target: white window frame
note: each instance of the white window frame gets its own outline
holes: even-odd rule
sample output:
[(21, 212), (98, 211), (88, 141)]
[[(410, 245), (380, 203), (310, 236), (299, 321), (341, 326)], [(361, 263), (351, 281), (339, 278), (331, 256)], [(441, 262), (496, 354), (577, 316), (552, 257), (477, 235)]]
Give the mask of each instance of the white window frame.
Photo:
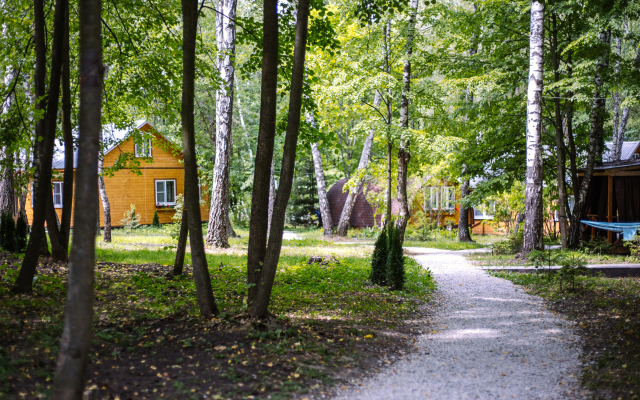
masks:
[(483, 220), (492, 220), (494, 217), (493, 213), (495, 212), (495, 201), (488, 204), (483, 204), (477, 207), (473, 207), (474, 213), (474, 219)]
[[(176, 205), (176, 179), (163, 179), (161, 180), (154, 180), (155, 205), (165, 206)], [(173, 182), (173, 202), (168, 202), (166, 194), (167, 193), (166, 186), (166, 182)], [(161, 202), (158, 201), (158, 184), (162, 182), (163, 188), (162, 192), (165, 196), (164, 197), (165, 201)]]
[(429, 187), (429, 194), (428, 207), (432, 210), (437, 210), (439, 206), (439, 187)]
[(455, 186), (442, 186), (441, 198), (442, 210), (454, 210), (456, 202), (455, 195)]
[[(135, 155), (135, 157), (152, 157), (152, 144), (151, 139), (142, 139), (142, 144), (137, 141), (134, 141)], [(146, 145), (148, 146), (143, 146), (144, 143), (148, 144)]]
[[(53, 181), (52, 184), (53, 196), (53, 200), (54, 208), (63, 208), (63, 182), (61, 181)], [(56, 188), (59, 188), (57, 193)]]

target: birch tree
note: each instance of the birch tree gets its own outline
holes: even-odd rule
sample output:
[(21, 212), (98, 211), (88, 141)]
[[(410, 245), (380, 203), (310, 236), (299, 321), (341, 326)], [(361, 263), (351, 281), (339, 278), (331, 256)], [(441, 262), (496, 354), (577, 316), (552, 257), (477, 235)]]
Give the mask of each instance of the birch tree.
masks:
[(106, 190), (104, 178), (103, 174), (104, 172), (103, 164), (104, 162), (103, 139), (102, 130), (100, 133), (100, 138), (101, 148), (99, 156), (98, 165), (98, 183), (99, 193), (103, 208), (104, 232), (104, 236), (103, 238), (104, 242), (109, 243), (111, 242), (111, 213), (110, 204)]
[[(318, 147), (318, 143), (312, 143), (311, 148), (318, 194), (319, 206), (322, 220), (323, 234), (328, 237), (333, 236), (333, 227), (325, 183), (325, 178), (323, 166), (322, 157)], [(308, 124), (315, 128), (316, 126), (315, 119), (312, 114), (308, 113), (306, 117)]]
[(526, 181), (525, 204), (525, 225), (523, 247), (523, 252), (527, 253), (535, 249), (543, 249), (543, 222), (542, 195), (543, 173), (542, 148), (542, 101), (544, 54), (544, 4), (539, 1), (531, 1), (531, 8), (529, 66), (527, 100), (526, 149)]
[(235, 69), (234, 64), (236, 28), (235, 23), (237, 0), (220, 0), (218, 8), (219, 12), (216, 16), (216, 36), (218, 48), (218, 70), (223, 84), (216, 94), (216, 150), (211, 196), (211, 203), (206, 243), (215, 247), (224, 248), (229, 248), (228, 238), (230, 225), (229, 212), (229, 190), (233, 103)]

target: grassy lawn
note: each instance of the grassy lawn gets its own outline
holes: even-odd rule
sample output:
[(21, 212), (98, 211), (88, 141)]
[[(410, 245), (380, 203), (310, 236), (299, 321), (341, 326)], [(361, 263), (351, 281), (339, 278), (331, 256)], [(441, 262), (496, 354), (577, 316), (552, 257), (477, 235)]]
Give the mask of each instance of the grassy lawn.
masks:
[(584, 351), (583, 358), (586, 362), (581, 378), (583, 384), (592, 390), (595, 398), (637, 399), (640, 394), (640, 318), (638, 311), (640, 304), (640, 278), (577, 277), (574, 291), (570, 283), (565, 281), (561, 291), (559, 279), (554, 276), (550, 279), (545, 275), (510, 273), (497, 273), (494, 275), (524, 286), (529, 293), (539, 295), (549, 300), (549, 306), (553, 312), (559, 312), (577, 322), (582, 330), (581, 335), (584, 340)]
[[(583, 250), (563, 250), (557, 249), (551, 251), (551, 265), (558, 265), (553, 260), (561, 252), (565, 255), (570, 256), (572, 255), (583, 258), (589, 264), (613, 264), (638, 263), (639, 259), (632, 257), (619, 255), (599, 254), (590, 253)], [(489, 252), (485, 253), (478, 253), (470, 254), (466, 256), (474, 265), (483, 266), (533, 266), (535, 261), (527, 259), (515, 258), (515, 254), (494, 254)], [(544, 262), (540, 260), (540, 265), (549, 265), (548, 257), (549, 253), (547, 251)]]
[[(195, 299), (195, 287), (191, 275), (190, 256), (187, 252), (185, 276), (171, 278), (167, 276), (176, 255), (170, 235), (161, 229), (144, 228), (127, 235), (122, 229), (114, 231), (112, 244), (98, 243), (97, 254), (94, 340), (92, 344), (87, 386), (91, 398), (234, 398), (291, 398), (293, 394), (328, 393), (337, 383), (359, 379), (392, 353), (406, 351), (420, 326), (414, 323), (421, 316), (420, 307), (428, 301), (435, 286), (430, 274), (411, 259), (406, 257), (407, 284), (403, 291), (392, 291), (369, 284), (371, 248), (321, 241), (315, 232), (300, 232), (301, 239), (285, 241), (274, 288), (270, 310), (272, 317), (263, 322), (250, 321), (246, 313), (246, 231), (239, 231), (240, 238), (232, 239), (232, 249), (211, 251), (207, 256), (214, 292), (221, 314), (215, 319), (200, 318)], [(38, 398), (49, 394), (62, 326), (67, 265), (41, 260), (33, 295), (14, 295), (9, 291), (20, 264), (19, 256), (0, 254), (0, 398)], [(308, 265), (310, 255), (333, 256), (338, 262)]]

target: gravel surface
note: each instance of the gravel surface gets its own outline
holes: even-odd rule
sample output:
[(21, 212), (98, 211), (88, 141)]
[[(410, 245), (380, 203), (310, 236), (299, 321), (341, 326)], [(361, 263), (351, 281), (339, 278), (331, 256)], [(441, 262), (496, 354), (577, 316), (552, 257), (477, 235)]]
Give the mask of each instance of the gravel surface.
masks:
[(431, 331), (416, 340), (416, 350), (389, 364), (384, 359), (379, 373), (338, 393), (339, 399), (494, 399), (498, 398), (543, 399), (582, 398), (586, 396), (577, 379), (581, 368), (579, 338), (573, 324), (547, 310), (542, 299), (527, 294), (508, 281), (493, 277), (467, 263), (464, 257), (455, 252), (440, 251), (414, 257), (417, 261), (432, 271), (439, 288), (434, 298), (437, 308), (429, 324), (425, 324), (425, 330)]

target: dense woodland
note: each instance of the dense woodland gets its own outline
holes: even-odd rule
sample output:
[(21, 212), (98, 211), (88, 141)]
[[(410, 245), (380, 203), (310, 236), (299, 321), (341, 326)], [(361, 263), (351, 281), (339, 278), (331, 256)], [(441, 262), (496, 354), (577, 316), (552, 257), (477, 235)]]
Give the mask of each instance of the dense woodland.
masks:
[[(31, 293), (40, 255), (47, 253), (54, 261), (69, 261), (68, 302), (53, 398), (77, 398), (82, 389), (91, 331), (96, 220), (99, 200), (108, 205), (99, 155), (112, 140), (100, 132), (109, 124), (143, 138), (132, 124), (145, 119), (181, 148), (185, 167), (185, 194), (178, 254), (183, 254), (188, 235), (200, 316), (218, 315), (204, 246), (226, 248), (237, 227), (249, 228), (246, 268), (247, 308), (251, 318), (266, 318), (279, 262), (285, 225), (313, 225), (320, 214), (325, 236), (346, 236), (356, 193), (366, 184), (384, 188), (368, 196), (387, 225), (393, 220), (401, 249), (413, 202), (426, 198), (426, 187), (453, 181), (462, 198), (460, 209), (483, 206), (491, 197), (524, 190), (524, 209), (515, 212), (519, 223), (524, 218), (524, 252), (543, 249), (543, 212), (558, 211), (562, 247), (579, 245), (581, 219), (593, 169), (598, 162), (619, 160), (621, 142), (640, 139), (640, 43), (639, 2), (627, 0), (541, 1), (378, 0), (348, 1), (299, 0), (295, 2), (236, 0), (117, 0), (5, 0), (0, 2), (0, 91), (3, 103), (0, 118), (0, 210), (24, 218), (26, 192), (33, 190), (34, 212), (24, 258), (13, 288), (17, 293)], [(66, 154), (63, 218), (56, 220), (50, 187), (52, 159)], [(339, 221), (331, 221), (325, 194), (332, 184), (346, 177), (349, 195)], [(211, 207), (205, 236), (199, 223), (198, 182), (206, 184)], [(113, 169), (137, 170), (145, 161), (123, 152)], [(458, 240), (471, 241), (466, 211), (460, 213)], [(72, 154), (77, 151), (79, 164), (73, 196)], [(603, 160), (604, 141), (613, 141), (611, 158)], [(392, 198), (400, 203), (398, 215), (390, 215)], [(72, 209), (76, 218), (72, 232), (69, 224)], [(578, 185), (578, 169), (586, 175)], [(569, 209), (569, 196), (574, 196), (575, 206)]]

